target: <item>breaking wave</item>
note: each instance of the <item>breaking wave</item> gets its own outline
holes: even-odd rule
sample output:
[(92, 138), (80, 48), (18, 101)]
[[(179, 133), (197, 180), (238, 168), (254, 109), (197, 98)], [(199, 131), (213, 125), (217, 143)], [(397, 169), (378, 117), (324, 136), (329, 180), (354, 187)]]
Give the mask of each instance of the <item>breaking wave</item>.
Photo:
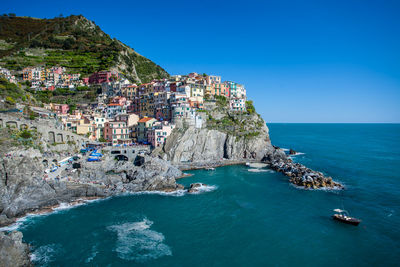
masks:
[(126, 260), (131, 260), (139, 262), (145, 262), (152, 259), (156, 259), (165, 256), (171, 256), (172, 252), (169, 246), (164, 243), (165, 238), (163, 234), (150, 229), (153, 223), (153, 222), (145, 218), (142, 221), (109, 226), (107, 229), (117, 234), (116, 248), (115, 249), (119, 258)]
[(31, 261), (36, 265), (44, 266), (48, 266), (50, 263), (54, 261), (56, 255), (62, 252), (62, 246), (59, 244), (51, 244), (47, 245), (41, 246), (34, 250), (33, 252), (30, 256)]
[(207, 192), (210, 192), (215, 190), (219, 187), (215, 185), (201, 185), (201, 186), (196, 188), (197, 191), (195, 192), (189, 193), (192, 194), (199, 194)]

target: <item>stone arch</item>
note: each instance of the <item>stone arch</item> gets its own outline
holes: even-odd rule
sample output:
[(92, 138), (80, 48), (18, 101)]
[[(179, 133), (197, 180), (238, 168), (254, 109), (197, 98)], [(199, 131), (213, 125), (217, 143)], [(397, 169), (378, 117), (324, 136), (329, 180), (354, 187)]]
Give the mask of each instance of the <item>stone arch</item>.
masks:
[(28, 125), (23, 123), (24, 124), (20, 124), (20, 128), (21, 130), (25, 130), (29, 128)]
[(56, 139), (55, 141), (55, 133), (53, 131), (49, 131), (51, 132), (48, 132), (49, 140), (50, 143), (55, 143)]
[(6, 124), (7, 127), (14, 128), (18, 128), (18, 125), (16, 121), (7, 121)]
[(29, 128), (37, 130), (37, 127), (36, 126), (32, 126)]
[(63, 134), (62, 133), (58, 133), (56, 136), (56, 142), (58, 143), (62, 143), (63, 141)]

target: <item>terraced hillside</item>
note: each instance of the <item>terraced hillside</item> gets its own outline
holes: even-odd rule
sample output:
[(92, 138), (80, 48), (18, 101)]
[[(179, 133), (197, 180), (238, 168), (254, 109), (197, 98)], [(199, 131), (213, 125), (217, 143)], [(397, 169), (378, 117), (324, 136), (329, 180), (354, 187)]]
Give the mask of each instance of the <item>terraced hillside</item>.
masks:
[(137, 53), (133, 49), (105, 33), (93, 22), (80, 15), (66, 17), (61, 17), (50, 19), (39, 19), (28, 17), (20, 17), (0, 16), (0, 65), (12, 70), (20, 70), (27, 66), (35, 66), (39, 65), (48, 66), (60, 65), (65, 67), (71, 72), (79, 72), (84, 75), (97, 71), (110, 69), (117, 70), (122, 73), (133, 82), (144, 83), (156, 78), (162, 78), (170, 76), (163, 68)]

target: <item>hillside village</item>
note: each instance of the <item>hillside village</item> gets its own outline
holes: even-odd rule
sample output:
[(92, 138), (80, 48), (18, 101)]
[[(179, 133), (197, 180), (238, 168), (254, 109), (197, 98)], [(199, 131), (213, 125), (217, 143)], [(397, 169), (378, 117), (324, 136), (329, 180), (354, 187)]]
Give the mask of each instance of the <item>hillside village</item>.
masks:
[[(185, 75), (177, 75), (162, 79), (154, 80), (148, 83), (138, 84), (132, 83), (122, 74), (115, 71), (101, 71), (93, 73), (87, 77), (82, 77), (81, 73), (71, 73), (62, 67), (56, 66), (51, 68), (39, 67), (27, 67), (17, 73), (0, 67), (0, 75), (11, 83), (26, 86), (28, 91), (36, 93), (61, 92), (66, 93), (87, 90), (96, 90), (94, 101), (80, 101), (68, 104), (68, 100), (63, 103), (54, 103), (45, 98), (40, 105), (31, 106), (30, 109), (36, 116), (57, 118), (63, 129), (85, 136), (94, 141), (107, 143), (115, 146), (122, 145), (143, 144), (157, 147), (162, 145), (175, 127), (181, 128), (191, 126), (198, 128), (204, 128), (210, 115), (204, 110), (207, 103), (217, 102), (222, 103), (234, 113), (242, 113), (247, 112), (246, 106), (246, 90), (244, 86), (232, 81), (222, 81), (220, 76), (192, 73)], [(252, 105), (250, 101), (247, 105)]]

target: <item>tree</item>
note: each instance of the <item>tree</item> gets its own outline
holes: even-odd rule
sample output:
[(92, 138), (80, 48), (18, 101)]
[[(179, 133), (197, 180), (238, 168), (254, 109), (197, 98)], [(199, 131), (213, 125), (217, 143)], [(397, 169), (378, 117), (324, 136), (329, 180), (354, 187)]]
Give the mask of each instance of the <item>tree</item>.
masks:
[(6, 103), (10, 104), (11, 105), (15, 105), (16, 101), (10, 96), (7, 96), (6, 99)]
[(252, 114), (255, 113), (255, 109), (253, 103), (253, 102), (254, 101), (250, 100), (245, 102), (247, 111), (248, 114)]

